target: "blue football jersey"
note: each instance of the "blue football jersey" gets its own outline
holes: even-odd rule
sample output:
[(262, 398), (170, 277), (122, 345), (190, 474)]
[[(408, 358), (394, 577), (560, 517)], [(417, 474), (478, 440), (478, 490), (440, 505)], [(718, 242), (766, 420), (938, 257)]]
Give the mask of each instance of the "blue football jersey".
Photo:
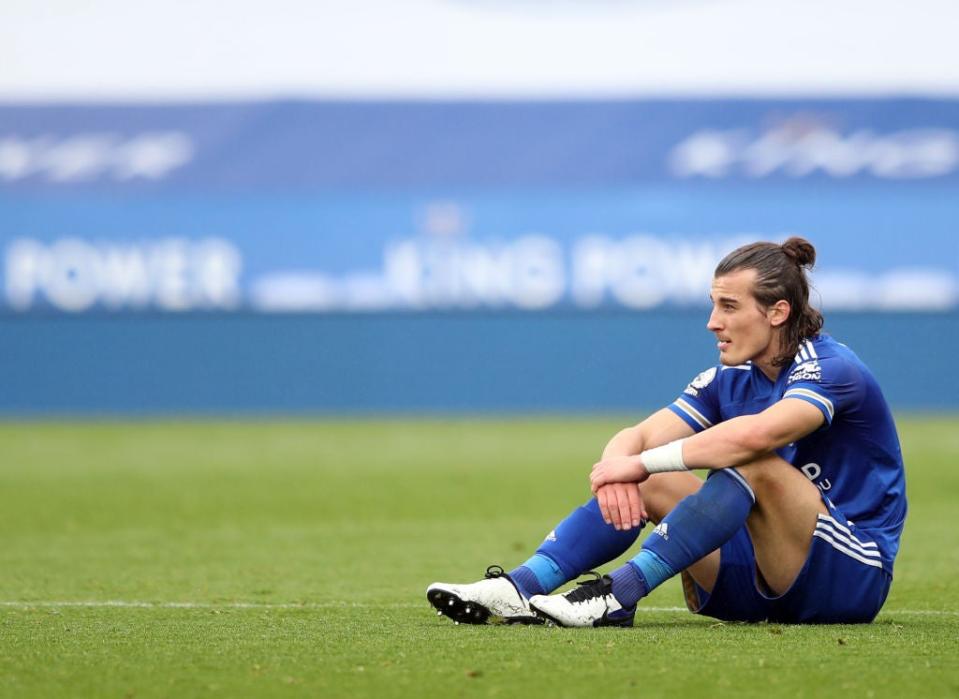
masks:
[[(853, 351), (826, 334), (803, 342), (793, 364), (784, 367), (775, 383), (765, 376), (760, 369), (749, 363), (733, 367), (715, 366), (699, 374), (669, 408), (698, 432), (727, 419), (760, 412), (783, 399), (801, 399), (820, 409), (825, 419), (822, 428), (776, 452), (806, 475), (848, 520), (834, 538), (850, 555), (864, 559), (874, 558), (877, 543), (883, 568), (891, 573), (907, 511), (902, 454), (893, 418), (875, 378)], [(865, 544), (856, 537), (861, 531), (876, 543)]]

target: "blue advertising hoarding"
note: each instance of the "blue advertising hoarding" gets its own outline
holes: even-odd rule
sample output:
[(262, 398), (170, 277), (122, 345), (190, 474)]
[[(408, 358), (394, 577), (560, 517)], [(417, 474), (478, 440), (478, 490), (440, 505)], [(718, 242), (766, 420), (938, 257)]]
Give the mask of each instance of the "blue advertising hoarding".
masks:
[(4, 252), (2, 308), (15, 312), (114, 310), (370, 311), (501, 308), (536, 310), (613, 307), (641, 310), (663, 306), (701, 304), (712, 266), (726, 250), (744, 240), (808, 236), (820, 249), (822, 262), (815, 280), (827, 309), (944, 310), (959, 305), (959, 100), (687, 101), (499, 103), (281, 103), (171, 106), (57, 107), (0, 106), (0, 248)]
[[(655, 407), (712, 359), (701, 319), (713, 266), (726, 251), (745, 241), (805, 235), (818, 247), (815, 299), (857, 350), (889, 374), (891, 398), (906, 408), (954, 405), (956, 392), (924, 389), (949, 372), (935, 339), (955, 343), (959, 286), (959, 100), (931, 99), (762, 100), (538, 102), (282, 102), (170, 105), (0, 105), (0, 345), (7, 374), (0, 410), (7, 414), (114, 411), (319, 411), (624, 409)], [(907, 361), (896, 337), (929, 338), (922, 362)], [(580, 339), (600, 336), (595, 356)]]

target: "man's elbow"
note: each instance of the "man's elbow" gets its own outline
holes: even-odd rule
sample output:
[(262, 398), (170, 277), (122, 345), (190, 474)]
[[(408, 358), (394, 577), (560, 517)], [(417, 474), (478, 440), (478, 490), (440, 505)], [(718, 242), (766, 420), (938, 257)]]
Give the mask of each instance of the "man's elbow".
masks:
[(781, 446), (779, 436), (759, 419), (743, 420), (744, 423), (738, 431), (736, 442), (748, 456), (758, 456), (769, 452)]

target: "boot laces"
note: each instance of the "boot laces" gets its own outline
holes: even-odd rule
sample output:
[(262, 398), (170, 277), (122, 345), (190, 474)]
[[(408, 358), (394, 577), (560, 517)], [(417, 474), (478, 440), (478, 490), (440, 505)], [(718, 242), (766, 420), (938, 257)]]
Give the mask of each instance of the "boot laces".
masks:
[(588, 571), (587, 574), (595, 577), (593, 579), (577, 582), (578, 587), (570, 592), (564, 595), (565, 599), (572, 603), (585, 602), (598, 597), (603, 597), (609, 593), (610, 586), (607, 578), (594, 571)]
[(502, 567), (498, 565), (492, 565), (487, 568), (484, 578), (491, 579), (501, 577), (508, 577)]

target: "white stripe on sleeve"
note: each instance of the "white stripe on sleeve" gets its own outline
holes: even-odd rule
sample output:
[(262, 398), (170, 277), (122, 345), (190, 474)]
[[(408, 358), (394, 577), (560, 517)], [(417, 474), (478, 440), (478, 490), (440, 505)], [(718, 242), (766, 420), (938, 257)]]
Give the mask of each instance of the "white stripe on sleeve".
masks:
[(711, 427), (712, 423), (690, 404), (686, 401), (680, 398), (675, 401), (674, 405), (691, 418), (704, 429)]
[(788, 390), (784, 393), (783, 398), (794, 397), (800, 396), (816, 402), (823, 406), (827, 410), (830, 421), (834, 418), (835, 410), (832, 401), (825, 397), (811, 390), (804, 388), (793, 388)]

